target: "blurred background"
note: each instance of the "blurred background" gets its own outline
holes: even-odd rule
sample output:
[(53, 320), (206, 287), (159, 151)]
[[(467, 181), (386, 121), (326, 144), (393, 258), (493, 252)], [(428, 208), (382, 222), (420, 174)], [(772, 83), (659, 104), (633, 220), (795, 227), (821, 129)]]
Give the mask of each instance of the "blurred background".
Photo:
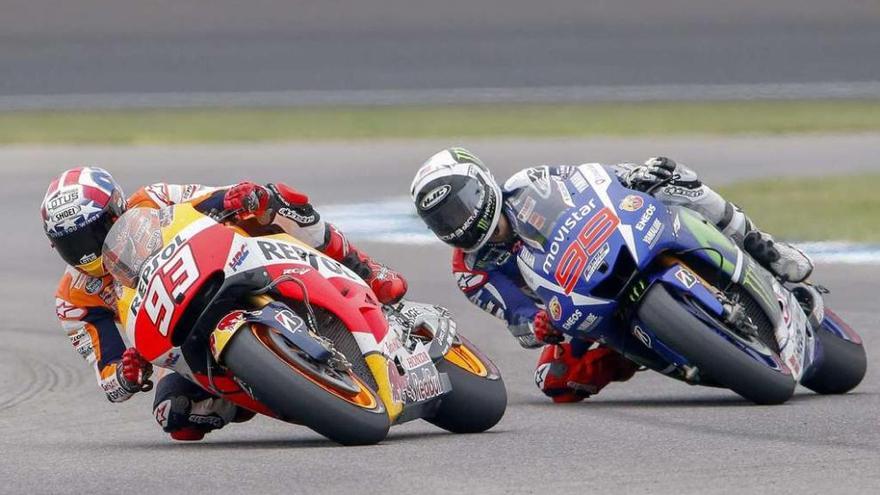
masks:
[[(880, 200), (880, 0), (447, 0), (428, 2), (405, 0), (0, 0), (0, 204), (6, 213), (2, 274), (15, 293), (0, 300), (6, 344), (0, 351), (0, 448), (18, 455), (0, 462), (11, 473), (0, 490), (104, 491), (121, 483), (165, 491), (200, 484), (228, 489), (241, 481), (231, 448), (248, 448), (258, 493), (283, 492), (291, 486), (272, 467), (278, 454), (309, 467), (302, 475), (318, 492), (363, 490), (364, 479), (411, 491), (409, 478), (387, 479), (387, 469), (365, 466), (363, 451), (331, 449), (310, 433), (265, 420), (212, 434), (213, 449), (171, 449), (150, 418), (149, 397), (139, 397), (120, 409), (106, 404), (89, 370), (71, 350), (54, 317), (52, 290), (63, 267), (42, 233), (37, 211), (48, 181), (66, 168), (89, 163), (107, 168), (129, 192), (152, 182), (226, 184), (244, 180), (286, 182), (309, 193), (324, 216), (340, 225), (370, 252), (408, 274), (414, 298), (450, 306), (469, 337), (487, 350), (505, 372), (512, 405), (497, 435), (450, 438), (422, 425), (407, 425), (385, 446), (369, 450), (371, 458), (394, 464), (408, 458), (425, 482), (445, 483), (450, 470), (460, 470), (479, 493), (557, 490), (579, 487), (584, 456), (602, 444), (603, 455), (588, 458), (592, 471), (607, 473), (589, 485), (607, 491), (626, 485), (646, 492), (739, 487), (765, 488), (767, 478), (807, 493), (822, 487), (862, 491), (877, 479), (879, 440), (875, 414), (880, 383), (870, 372), (858, 395), (794, 406), (800, 419), (793, 424), (791, 408), (744, 408), (722, 391), (687, 388), (645, 374), (576, 408), (550, 408), (531, 383), (535, 355), (522, 352), (499, 323), (468, 304), (449, 275), (449, 250), (431, 238), (415, 218), (406, 194), (415, 169), (432, 153), (454, 144), (472, 149), (503, 179), (523, 167), (547, 163), (638, 162), (662, 154), (687, 164), (751, 214), (764, 229), (801, 245), (820, 262), (819, 275), (840, 296), (834, 306), (859, 329), (877, 327), (875, 285), (880, 269)], [(469, 458), (492, 460), (492, 469), (475, 469)], [(563, 464), (555, 454), (562, 444), (573, 454)], [(868, 332), (869, 355), (879, 341)], [(436, 457), (419, 456), (428, 447)], [(670, 456), (671, 444), (684, 447)]]

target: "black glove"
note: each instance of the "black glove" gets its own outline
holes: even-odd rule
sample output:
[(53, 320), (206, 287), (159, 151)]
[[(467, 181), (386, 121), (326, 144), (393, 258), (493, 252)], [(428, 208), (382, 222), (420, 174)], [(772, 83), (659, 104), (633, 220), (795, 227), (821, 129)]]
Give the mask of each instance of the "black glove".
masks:
[(624, 176), (625, 181), (630, 188), (640, 191), (647, 192), (651, 191), (657, 185), (672, 180), (678, 164), (674, 160), (664, 157), (655, 157), (648, 160), (642, 165), (635, 167)]

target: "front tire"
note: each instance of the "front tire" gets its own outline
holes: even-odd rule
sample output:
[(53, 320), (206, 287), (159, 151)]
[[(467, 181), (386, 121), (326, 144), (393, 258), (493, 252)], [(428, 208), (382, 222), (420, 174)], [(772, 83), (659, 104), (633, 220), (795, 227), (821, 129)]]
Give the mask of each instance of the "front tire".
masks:
[(224, 364), (239, 379), (243, 381), (255, 399), (265, 404), (283, 420), (304, 425), (332, 440), (344, 445), (365, 445), (378, 443), (386, 437), (390, 426), (390, 421), (381, 401), (373, 390), (351, 374), (350, 380), (358, 389), (357, 393), (334, 386), (332, 381), (320, 376), (312, 376), (288, 356), (289, 350), (278, 349), (277, 340), (271, 338), (272, 330), (261, 325), (249, 325), (237, 332), (227, 346), (224, 356)]
[(452, 348), (445, 358), (437, 363), (437, 369), (442, 373), (446, 373), (452, 385), (452, 391), (442, 398), (436, 415), (426, 420), (441, 428), (454, 433), (479, 433), (490, 429), (498, 423), (506, 411), (507, 399), (506, 389), (503, 380), (492, 363), (486, 358), (466, 339), (460, 336), (461, 346)]
[(784, 403), (793, 395), (796, 383), (792, 376), (774, 370), (751, 358), (686, 309), (681, 302), (674, 298), (662, 284), (655, 284), (646, 294), (637, 312), (639, 319), (655, 334), (658, 339), (681, 355), (714, 381), (732, 390), (745, 398), (758, 404), (770, 405)]
[[(865, 349), (862, 344), (845, 340), (832, 333), (823, 326), (814, 334), (817, 341), (817, 348), (821, 353), (817, 368), (809, 377), (801, 382), (802, 385), (820, 394), (843, 394), (855, 388), (862, 380), (866, 372), (867, 362)], [(827, 310), (826, 318), (838, 318), (833, 312)]]

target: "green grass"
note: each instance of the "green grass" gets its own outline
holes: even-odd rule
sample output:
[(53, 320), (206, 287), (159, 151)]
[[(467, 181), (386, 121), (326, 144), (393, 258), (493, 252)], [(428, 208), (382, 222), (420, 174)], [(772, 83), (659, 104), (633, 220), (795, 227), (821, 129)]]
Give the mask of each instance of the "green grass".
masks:
[(21, 143), (171, 143), (396, 138), (465, 138), (507, 136), (541, 137), (614, 135), (725, 134), (764, 134), (822, 132), (880, 131), (880, 100), (848, 101), (777, 101), (678, 103), (629, 103), (578, 105), (499, 105), (255, 109), (216, 109), (34, 112), (0, 112), (0, 144)]
[(772, 179), (741, 183), (729, 187), (719, 188), (722, 195), (741, 206), (760, 228), (780, 238), (799, 241), (822, 240), (844, 240), (880, 243), (880, 175), (859, 176), (846, 176), (816, 179)]

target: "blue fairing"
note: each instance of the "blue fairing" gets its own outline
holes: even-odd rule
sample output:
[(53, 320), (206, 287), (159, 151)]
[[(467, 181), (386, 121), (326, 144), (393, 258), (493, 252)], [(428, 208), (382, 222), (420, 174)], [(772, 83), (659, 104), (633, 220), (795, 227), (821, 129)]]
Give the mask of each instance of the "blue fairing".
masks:
[[(671, 208), (650, 196), (627, 188), (602, 166), (581, 165), (575, 173), (564, 180), (554, 178), (549, 187), (527, 189), (511, 202), (509, 214), (517, 217), (518, 232), (527, 232), (524, 249), (519, 253), (517, 261), (524, 279), (544, 303), (555, 326), (570, 335), (606, 343), (636, 361), (659, 370), (688, 364), (686, 360), (664, 344), (630, 312), (625, 323), (618, 317), (621, 304), (634, 303), (655, 283), (662, 283), (696, 316), (712, 327), (716, 325), (713, 319), (722, 317), (723, 308), (715, 295), (690, 270), (676, 263), (657, 263), (657, 259), (666, 252), (688, 252), (731, 275), (741, 266), (742, 257), (737, 248), (694, 212)], [(780, 361), (773, 355), (762, 355), (718, 329), (719, 333), (757, 360), (778, 370)]]
[[(661, 202), (648, 195), (625, 188), (607, 171), (600, 177), (588, 177), (587, 173), (578, 172), (562, 183), (570, 197), (569, 206), (558, 215), (541, 244), (529, 243), (520, 255), (520, 266), (527, 279), (531, 276), (537, 294), (547, 305), (551, 317), (560, 316), (555, 325), (568, 333), (586, 335), (594, 339), (604, 336), (606, 340), (616, 339), (612, 332), (606, 332), (611, 315), (618, 309), (619, 293), (635, 270), (644, 271), (664, 250), (681, 248), (689, 239), (678, 239), (685, 232), (676, 221), (676, 215)], [(558, 190), (551, 188), (551, 200), (558, 204)], [(538, 202), (549, 200), (535, 195)], [(591, 185), (585, 188), (584, 181)]]

